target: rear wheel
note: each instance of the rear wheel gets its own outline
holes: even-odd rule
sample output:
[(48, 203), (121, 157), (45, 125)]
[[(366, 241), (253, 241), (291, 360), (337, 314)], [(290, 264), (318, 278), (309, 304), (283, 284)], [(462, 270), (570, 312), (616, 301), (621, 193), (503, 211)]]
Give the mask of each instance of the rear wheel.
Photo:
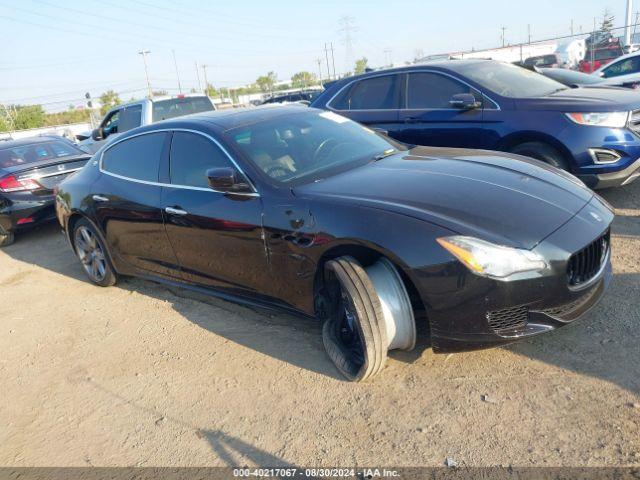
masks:
[(114, 269), (110, 265), (103, 242), (89, 221), (85, 219), (80, 219), (74, 226), (73, 235), (75, 252), (82, 264), (86, 274), (92, 282), (98, 285), (107, 287), (115, 284), (117, 279)]
[(510, 152), (516, 154), (530, 157), (542, 161), (562, 170), (569, 171), (569, 167), (566, 161), (557, 149), (543, 142), (525, 142), (510, 149)]
[(357, 260), (349, 256), (344, 256), (327, 262), (325, 274), (327, 292), (329, 297), (330, 307), (329, 317), (323, 326), (323, 342), (328, 355), (343, 375), (352, 381), (363, 381), (380, 372), (385, 365), (388, 345), (383, 313), (379, 298), (372, 283), (364, 269)]
[(15, 240), (15, 237), (13, 232), (7, 232), (1, 225), (0, 228), (0, 247), (4, 247), (13, 244)]

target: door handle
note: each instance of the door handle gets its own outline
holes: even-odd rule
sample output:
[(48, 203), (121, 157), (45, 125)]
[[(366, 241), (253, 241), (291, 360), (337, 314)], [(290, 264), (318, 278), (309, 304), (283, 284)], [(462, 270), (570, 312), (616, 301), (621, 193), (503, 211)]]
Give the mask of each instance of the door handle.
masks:
[(165, 207), (165, 212), (172, 215), (183, 216), (187, 215), (189, 213), (188, 212), (179, 208), (169, 207)]
[(421, 120), (417, 117), (406, 117), (404, 120), (405, 123), (416, 123), (420, 121)]
[(97, 195), (93, 195), (92, 198), (95, 202), (101, 202), (101, 203), (110, 201), (109, 200), (109, 199), (103, 196)]

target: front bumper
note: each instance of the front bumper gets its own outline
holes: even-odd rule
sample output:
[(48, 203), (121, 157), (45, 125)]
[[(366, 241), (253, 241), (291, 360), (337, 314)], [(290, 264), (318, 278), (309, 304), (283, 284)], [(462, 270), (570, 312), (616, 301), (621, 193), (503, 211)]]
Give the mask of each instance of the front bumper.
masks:
[(508, 281), (499, 281), (471, 274), (460, 262), (449, 266), (443, 273), (447, 276), (432, 280), (430, 292), (422, 294), (430, 322), (432, 347), (436, 353), (473, 350), (497, 346), (557, 329), (576, 320), (596, 305), (606, 290), (612, 278), (612, 270), (609, 249), (597, 273), (592, 279), (577, 287), (569, 286), (567, 278), (567, 266), (570, 257), (606, 233), (613, 219), (613, 213), (596, 196), (577, 215), (536, 246), (534, 250), (546, 258), (550, 266), (547, 272), (522, 274)]
[(578, 175), (579, 178), (588, 186), (595, 189), (599, 189), (623, 186), (631, 183), (639, 177), (640, 177), (640, 158), (628, 166), (620, 171), (590, 175)]
[[(9, 232), (31, 227), (41, 223), (50, 221), (55, 219), (54, 197), (49, 195), (40, 197), (31, 194), (21, 195), (9, 195), (3, 196), (0, 205), (0, 226), (5, 231)], [(23, 223), (26, 220), (30, 221)]]

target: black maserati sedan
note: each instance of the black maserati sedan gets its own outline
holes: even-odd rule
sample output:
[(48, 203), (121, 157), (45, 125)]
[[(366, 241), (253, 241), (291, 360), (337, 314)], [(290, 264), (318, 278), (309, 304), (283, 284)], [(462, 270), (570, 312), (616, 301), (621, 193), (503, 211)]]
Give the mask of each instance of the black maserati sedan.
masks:
[(84, 166), (91, 156), (80, 150), (71, 142), (59, 136), (42, 136), (15, 140), (0, 141), (0, 247), (6, 246), (14, 242), (16, 231), (27, 229), (46, 221), (55, 220), (54, 189), (59, 182)]
[(348, 380), (364, 380), (382, 371), (389, 350), (415, 348), (417, 322), (426, 322), (435, 352), (461, 351), (503, 344), (553, 330), (575, 320), (599, 301), (611, 278), (609, 229), (614, 216), (611, 207), (573, 176), (541, 162), (512, 154), (475, 150), (406, 146), (334, 113), (298, 106), (280, 106), (199, 114), (134, 129), (98, 151), (86, 167), (60, 185), (56, 198), (58, 220), (90, 280), (101, 286), (112, 286), (120, 275), (133, 275), (188, 288), (247, 304), (281, 308), (324, 321), (323, 338), (327, 353)]

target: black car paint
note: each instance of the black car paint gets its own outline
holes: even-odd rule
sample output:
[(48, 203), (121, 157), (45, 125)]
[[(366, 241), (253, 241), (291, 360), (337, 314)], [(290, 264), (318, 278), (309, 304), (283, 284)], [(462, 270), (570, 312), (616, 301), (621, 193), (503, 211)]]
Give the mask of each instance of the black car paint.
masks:
[[(36, 190), (13, 192), (0, 192), (0, 227), (7, 232), (12, 232), (31, 228), (45, 222), (55, 220), (55, 206), (54, 189), (62, 178), (83, 167), (89, 159), (90, 155), (80, 154), (42, 160), (8, 167), (0, 167), (0, 179), (7, 176), (12, 175), (18, 178), (37, 176), (42, 188)], [(43, 136), (10, 141), (0, 144), (0, 148), (4, 147), (23, 146), (47, 142), (52, 140), (67, 142), (59, 137)], [(20, 221), (28, 218), (33, 220), (26, 223), (20, 223)]]
[[(586, 291), (573, 291), (567, 287), (566, 268), (568, 257), (608, 230), (614, 213), (599, 197), (571, 178), (539, 162), (507, 154), (459, 149), (417, 148), (309, 184), (292, 187), (270, 181), (225, 135), (226, 130), (281, 115), (314, 111), (294, 106), (193, 116), (137, 129), (122, 136), (119, 141), (148, 131), (186, 129), (205, 133), (222, 143), (260, 193), (253, 196), (176, 189), (172, 187), (134, 184), (99, 172), (100, 151), (84, 169), (61, 185), (57, 198), (58, 217), (71, 244), (70, 223), (83, 216), (92, 221), (106, 241), (113, 266), (120, 273), (178, 284), (236, 301), (282, 308), (309, 316), (319, 315), (315, 294), (321, 283), (323, 261), (339, 255), (387, 256), (406, 280), (415, 308), (424, 309), (430, 322), (433, 348), (437, 351), (467, 350), (513, 341), (490, 330), (486, 312), (515, 305), (529, 305), (537, 322), (554, 329), (565, 322), (535, 311), (572, 302), (584, 296)], [(435, 242), (437, 238), (454, 234), (470, 235), (498, 243), (541, 251), (550, 262), (550, 272), (518, 275), (510, 281), (499, 281), (474, 275)], [(598, 301), (612, 274), (609, 260), (596, 284)], [(176, 217), (163, 211), (168, 205), (189, 211), (189, 215)], [(105, 204), (94, 201), (96, 194), (111, 199)], [(163, 158), (160, 182), (167, 169)], [(584, 304), (583, 312), (594, 302)]]

